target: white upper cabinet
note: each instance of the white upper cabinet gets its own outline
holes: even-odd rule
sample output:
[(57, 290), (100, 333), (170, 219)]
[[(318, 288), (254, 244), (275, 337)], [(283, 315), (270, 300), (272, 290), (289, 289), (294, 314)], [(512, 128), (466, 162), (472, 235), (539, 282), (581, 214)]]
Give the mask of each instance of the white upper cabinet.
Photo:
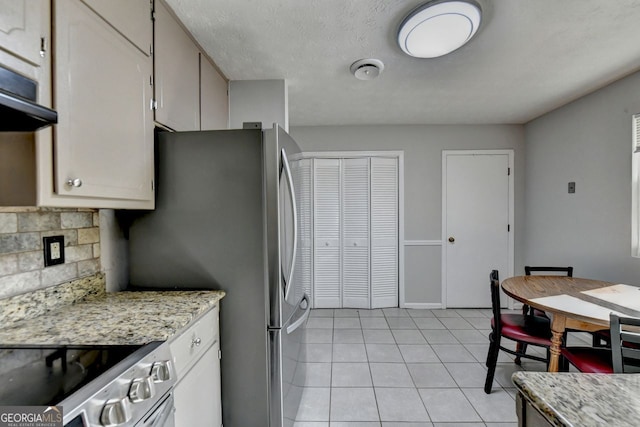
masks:
[(49, 0), (0, 0), (0, 50), (4, 50), (33, 65), (38, 66), (43, 65), (44, 57), (49, 54), (49, 32), (50, 4)]
[(206, 130), (227, 129), (229, 120), (228, 96), (227, 93), (228, 86), (226, 81), (204, 55), (200, 54), (200, 94), (201, 130)]
[[(152, 60), (87, 6), (78, 0), (55, 1), (55, 60), (54, 105), (59, 115), (59, 123), (55, 127), (55, 187), (58, 195), (78, 197), (78, 206), (153, 208), (153, 123), (151, 107), (152, 93)], [(138, 26), (151, 28), (151, 15), (140, 7), (123, 10), (121, 15), (139, 11)], [(114, 199), (114, 201), (94, 203), (86, 198)], [(133, 205), (120, 203), (117, 199), (140, 202)], [(148, 0), (135, 0), (142, 5)]]
[(151, 56), (152, 42), (152, 25), (141, 25), (141, 19), (151, 19), (152, 2), (148, 0), (82, 0), (119, 32), (148, 56)]
[(154, 57), (155, 61), (155, 99), (157, 103), (155, 114), (156, 121), (174, 130), (181, 131), (200, 130), (200, 112), (199, 101), (200, 97), (199, 74), (199, 50), (188, 35), (163, 2), (156, 0), (155, 7)]

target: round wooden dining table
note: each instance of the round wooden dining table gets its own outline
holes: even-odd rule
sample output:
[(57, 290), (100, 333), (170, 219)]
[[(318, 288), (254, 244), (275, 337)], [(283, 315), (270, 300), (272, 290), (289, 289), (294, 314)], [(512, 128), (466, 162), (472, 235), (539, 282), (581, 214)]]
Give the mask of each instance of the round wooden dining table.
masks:
[(563, 336), (566, 329), (585, 331), (595, 331), (609, 328), (609, 313), (613, 312), (627, 316), (640, 317), (640, 288), (633, 286), (575, 277), (531, 275), (533, 276), (516, 276), (505, 279), (501, 284), (503, 291), (509, 296), (516, 300), (535, 308), (542, 310), (552, 315), (551, 328), (552, 333), (548, 371), (557, 372), (559, 368), (559, 361)]

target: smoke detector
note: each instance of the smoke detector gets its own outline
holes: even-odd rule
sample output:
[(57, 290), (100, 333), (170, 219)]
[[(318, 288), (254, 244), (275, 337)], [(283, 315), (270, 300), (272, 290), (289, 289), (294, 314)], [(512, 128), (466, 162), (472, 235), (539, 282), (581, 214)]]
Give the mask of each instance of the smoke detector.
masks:
[(384, 68), (384, 64), (380, 60), (374, 59), (360, 59), (352, 64), (350, 67), (351, 72), (357, 79), (364, 80), (371, 80), (377, 78), (382, 72)]

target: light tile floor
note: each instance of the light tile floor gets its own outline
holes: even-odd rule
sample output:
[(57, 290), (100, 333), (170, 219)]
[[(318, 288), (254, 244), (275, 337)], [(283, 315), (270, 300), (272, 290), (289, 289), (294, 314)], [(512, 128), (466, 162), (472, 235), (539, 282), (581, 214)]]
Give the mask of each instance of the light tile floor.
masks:
[[(340, 309), (318, 309), (311, 312), (307, 327), (307, 379), (295, 427), (516, 427), (515, 398), (516, 392), (510, 378), (513, 372), (518, 370), (545, 371), (544, 363), (524, 360), (521, 367), (515, 365), (510, 355), (500, 351), (492, 393), (488, 396), (483, 390), (486, 373), (485, 361), (488, 349), (491, 309), (416, 310), (395, 308), (372, 310)], [(570, 339), (588, 343), (588, 337), (571, 334)], [(544, 354), (543, 350), (532, 348), (530, 352)]]

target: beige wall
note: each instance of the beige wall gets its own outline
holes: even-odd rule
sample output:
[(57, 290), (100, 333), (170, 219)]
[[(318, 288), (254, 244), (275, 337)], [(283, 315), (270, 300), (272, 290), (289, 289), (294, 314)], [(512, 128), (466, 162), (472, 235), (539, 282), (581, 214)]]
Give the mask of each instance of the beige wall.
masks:
[[(1, 207), (0, 212), (0, 299), (66, 282), (93, 274), (100, 270), (100, 242), (99, 215), (96, 209), (35, 208), (31, 207), (23, 208)], [(44, 262), (42, 237), (56, 235), (63, 235), (65, 239), (65, 263), (44, 268)]]

